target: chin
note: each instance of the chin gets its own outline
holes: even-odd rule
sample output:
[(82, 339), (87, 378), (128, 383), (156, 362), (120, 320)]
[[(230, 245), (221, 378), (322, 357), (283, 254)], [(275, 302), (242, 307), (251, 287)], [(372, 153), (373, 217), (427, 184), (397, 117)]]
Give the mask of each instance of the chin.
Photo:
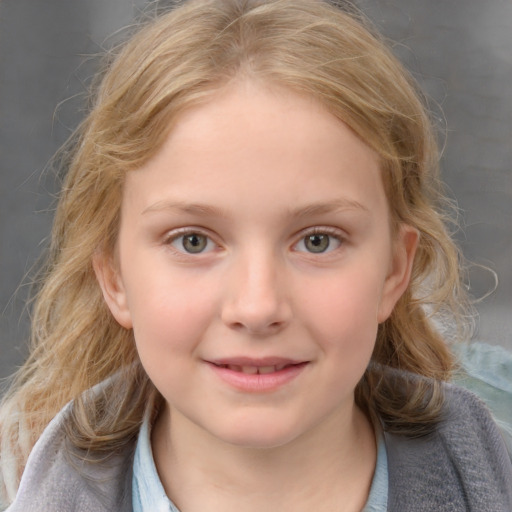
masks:
[(275, 420), (271, 422), (258, 421), (253, 419), (245, 422), (233, 422), (224, 430), (213, 433), (217, 438), (231, 445), (243, 448), (261, 450), (278, 448), (292, 442), (302, 434), (295, 427), (276, 424)]

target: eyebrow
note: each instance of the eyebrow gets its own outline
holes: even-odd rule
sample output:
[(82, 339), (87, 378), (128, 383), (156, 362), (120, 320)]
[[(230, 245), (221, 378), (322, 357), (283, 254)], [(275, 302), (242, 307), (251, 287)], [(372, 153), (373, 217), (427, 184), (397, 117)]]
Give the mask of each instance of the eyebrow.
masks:
[(307, 216), (327, 214), (347, 210), (352, 210), (359, 211), (363, 213), (369, 213), (369, 208), (357, 201), (346, 198), (342, 198), (331, 201), (315, 203), (297, 208), (290, 211), (290, 216), (299, 218)]
[[(296, 218), (333, 213), (338, 211), (351, 210), (359, 211), (363, 213), (369, 213), (369, 209), (360, 202), (346, 198), (342, 198), (331, 201), (314, 203), (302, 206), (289, 210), (287, 214), (288, 216)], [(228, 217), (228, 212), (221, 208), (214, 206), (205, 204), (170, 201), (164, 200), (149, 206), (142, 211), (142, 215), (155, 212), (169, 211), (177, 211), (183, 213), (208, 217), (212, 216), (224, 218)]]
[(210, 205), (195, 203), (169, 201), (163, 200), (165, 201), (160, 201), (146, 208), (142, 211), (142, 215), (155, 212), (159, 212), (171, 210), (194, 215), (205, 216), (227, 217), (227, 212), (220, 208)]

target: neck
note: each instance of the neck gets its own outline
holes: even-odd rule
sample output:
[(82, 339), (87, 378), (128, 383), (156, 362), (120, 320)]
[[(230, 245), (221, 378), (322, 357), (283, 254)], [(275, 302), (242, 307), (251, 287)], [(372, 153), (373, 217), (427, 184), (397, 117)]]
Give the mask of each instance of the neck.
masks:
[(282, 446), (267, 448), (256, 448), (236, 446), (213, 437), (177, 413), (164, 409), (153, 428), (152, 443), (157, 469), (167, 494), (183, 512), (206, 510), (213, 512), (274, 510), (315, 511), (331, 510), (360, 511), (364, 505), (369, 492), (376, 461), (376, 449), (374, 433), (370, 423), (364, 414), (355, 405), (350, 416), (329, 418), (312, 431)]

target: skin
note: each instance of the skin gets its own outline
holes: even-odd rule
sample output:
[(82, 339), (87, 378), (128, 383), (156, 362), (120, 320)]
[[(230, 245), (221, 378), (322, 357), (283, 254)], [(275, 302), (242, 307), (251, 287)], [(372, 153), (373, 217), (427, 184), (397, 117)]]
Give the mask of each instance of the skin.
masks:
[[(107, 303), (118, 323), (133, 331), (143, 366), (166, 402), (153, 429), (152, 442), (156, 466), (167, 493), (184, 512), (199, 510), (341, 510), (361, 510), (367, 498), (375, 466), (376, 452), (374, 429), (354, 402), (354, 390), (372, 355), (378, 324), (386, 319), (408, 284), (417, 238), (416, 231), (404, 225), (393, 238), (378, 156), (345, 125), (310, 98), (288, 90), (245, 80), (233, 83), (215, 95), (214, 99), (183, 114), (158, 153), (141, 169), (126, 176), (116, 262), (98, 255), (94, 266)], [(245, 356), (248, 368), (277, 357), (300, 363), (296, 376), (271, 389), (240, 389), (223, 379), (213, 362)]]

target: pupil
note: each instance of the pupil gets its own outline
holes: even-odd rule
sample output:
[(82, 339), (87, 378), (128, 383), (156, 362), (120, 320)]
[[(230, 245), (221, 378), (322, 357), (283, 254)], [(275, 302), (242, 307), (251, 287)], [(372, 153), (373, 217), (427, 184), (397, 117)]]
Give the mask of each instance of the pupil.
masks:
[(305, 242), (307, 249), (311, 252), (320, 253), (325, 251), (329, 246), (329, 236), (324, 234), (315, 234), (307, 237)]
[(207, 241), (205, 236), (197, 234), (191, 234), (185, 236), (183, 240), (183, 245), (186, 251), (192, 253), (197, 253), (202, 251), (206, 247)]

